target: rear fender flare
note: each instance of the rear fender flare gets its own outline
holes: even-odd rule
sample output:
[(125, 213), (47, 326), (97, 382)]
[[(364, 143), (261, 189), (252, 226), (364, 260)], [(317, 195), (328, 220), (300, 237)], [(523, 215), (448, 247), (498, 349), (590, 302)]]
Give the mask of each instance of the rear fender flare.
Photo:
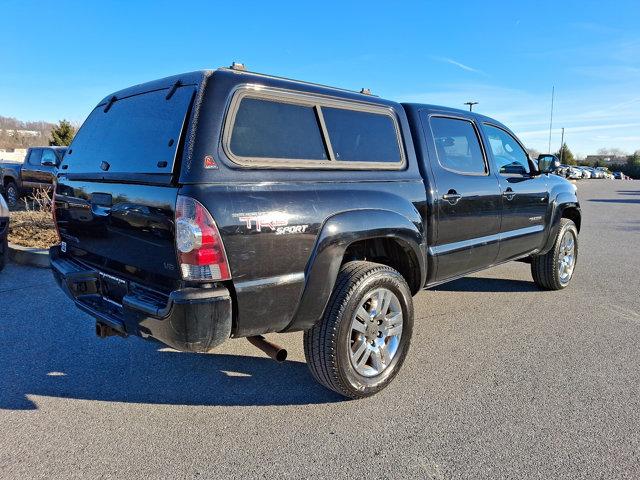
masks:
[(305, 286), (295, 314), (285, 331), (305, 330), (313, 326), (322, 315), (328, 302), (343, 260), (344, 254), (349, 245), (357, 241), (378, 238), (393, 238), (414, 253), (420, 267), (420, 288), (424, 285), (426, 277), (425, 244), (425, 237), (419, 215), (415, 222), (396, 212), (384, 210), (364, 209), (336, 214), (327, 220), (320, 231), (312, 254), (305, 270)]

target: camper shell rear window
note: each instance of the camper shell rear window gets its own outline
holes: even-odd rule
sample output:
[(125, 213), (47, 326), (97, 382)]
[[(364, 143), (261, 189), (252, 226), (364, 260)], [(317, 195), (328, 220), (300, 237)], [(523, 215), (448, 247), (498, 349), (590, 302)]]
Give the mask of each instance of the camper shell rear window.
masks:
[(63, 168), (67, 174), (89, 174), (93, 173), (126, 174), (171, 174), (185, 121), (195, 90), (193, 86), (178, 87), (170, 96), (170, 89), (162, 89), (111, 100), (96, 107), (87, 118), (74, 139), (64, 159)]

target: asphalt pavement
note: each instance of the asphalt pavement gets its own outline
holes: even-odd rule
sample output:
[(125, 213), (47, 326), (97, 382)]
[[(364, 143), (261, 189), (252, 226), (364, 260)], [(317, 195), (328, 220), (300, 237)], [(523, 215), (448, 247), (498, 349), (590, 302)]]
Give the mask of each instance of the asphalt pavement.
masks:
[(95, 338), (93, 321), (60, 293), (49, 271), (12, 265), (0, 274), (0, 479), (68, 478), (437, 478), (640, 478), (640, 181), (585, 180), (577, 183), (583, 214), (578, 265), (570, 288), (559, 292), (540, 292), (532, 282), (528, 264), (508, 263), (419, 294), (415, 299), (416, 317), (411, 352), (395, 383), (374, 398), (347, 402), (313, 382), (304, 361), (301, 334), (269, 336), (289, 349), (290, 360), (281, 365), (270, 360), (244, 340), (231, 340), (213, 355), (183, 354), (142, 339)]

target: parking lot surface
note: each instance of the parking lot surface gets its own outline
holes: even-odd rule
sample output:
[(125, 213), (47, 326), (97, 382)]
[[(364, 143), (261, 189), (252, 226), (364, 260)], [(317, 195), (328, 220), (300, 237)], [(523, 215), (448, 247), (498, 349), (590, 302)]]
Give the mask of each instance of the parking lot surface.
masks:
[(0, 275), (0, 478), (408, 478), (640, 478), (640, 182), (589, 180), (577, 183), (583, 214), (578, 263), (572, 285), (562, 292), (542, 292), (533, 285), (527, 263), (509, 263), (421, 293), (415, 298), (416, 318), (410, 355), (395, 382), (378, 396), (358, 401), (345, 401), (314, 383), (304, 362), (301, 334), (269, 336), (289, 349), (290, 360), (281, 365), (270, 360), (244, 340), (231, 340), (213, 355), (182, 354), (141, 339), (95, 338), (93, 320), (76, 309), (54, 284), (49, 271), (9, 265)]

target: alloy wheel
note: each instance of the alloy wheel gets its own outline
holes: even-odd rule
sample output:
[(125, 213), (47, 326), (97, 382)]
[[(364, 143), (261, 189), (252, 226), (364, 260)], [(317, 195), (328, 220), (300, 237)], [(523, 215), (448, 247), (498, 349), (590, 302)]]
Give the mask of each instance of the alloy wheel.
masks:
[(351, 322), (351, 333), (349, 337), (350, 357), (352, 365), (358, 374), (368, 377), (376, 376), (382, 373), (390, 364), (398, 350), (403, 326), (403, 315), (400, 301), (393, 292), (385, 288), (378, 288), (365, 295)]
[(575, 236), (571, 230), (567, 229), (564, 233), (560, 243), (558, 262), (558, 274), (561, 283), (566, 284), (571, 279), (575, 265)]

